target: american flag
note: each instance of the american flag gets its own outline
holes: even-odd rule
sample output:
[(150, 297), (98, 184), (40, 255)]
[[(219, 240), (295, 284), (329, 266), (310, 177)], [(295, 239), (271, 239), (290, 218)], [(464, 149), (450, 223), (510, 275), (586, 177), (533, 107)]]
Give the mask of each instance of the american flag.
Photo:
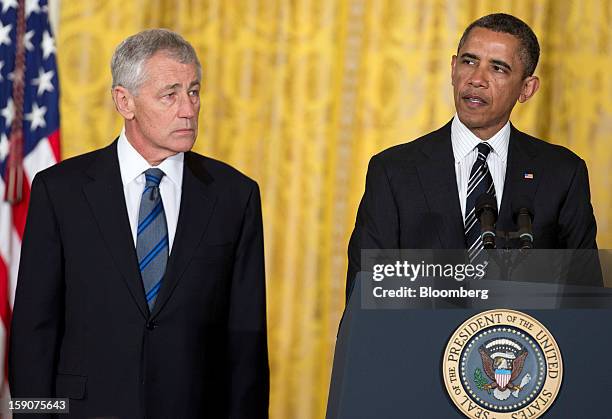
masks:
[[(55, 43), (48, 17), (47, 0), (0, 0), (0, 200), (0, 384), (5, 383), (6, 372), (5, 367), (7, 340), (19, 262), (21, 241), (25, 225), (31, 183), (35, 174), (59, 161), (59, 98)], [(7, 385), (2, 385), (4, 394)]]

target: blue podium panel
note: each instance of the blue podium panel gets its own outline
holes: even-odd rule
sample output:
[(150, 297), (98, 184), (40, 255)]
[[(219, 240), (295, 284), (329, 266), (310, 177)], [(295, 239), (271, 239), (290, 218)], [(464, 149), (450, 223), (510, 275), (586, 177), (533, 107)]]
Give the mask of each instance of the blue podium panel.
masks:
[[(463, 322), (482, 311), (485, 307), (440, 309), (378, 309), (364, 308), (364, 301), (360, 295), (363, 290), (358, 277), (342, 321), (337, 340), (328, 404), (327, 419), (366, 419), (447, 418), (464, 417), (448, 395), (443, 378), (442, 367), (444, 352), (450, 337)], [(563, 376), (559, 394), (542, 417), (550, 418), (612, 418), (612, 309), (605, 308), (564, 308), (562, 303), (560, 308), (551, 309), (521, 310), (543, 324), (554, 337), (559, 347), (563, 361)], [(587, 293), (592, 297), (602, 296), (610, 302), (611, 289), (594, 288)], [(516, 412), (516, 419), (530, 417), (528, 412)], [(495, 419), (495, 415), (482, 413), (482, 418)]]

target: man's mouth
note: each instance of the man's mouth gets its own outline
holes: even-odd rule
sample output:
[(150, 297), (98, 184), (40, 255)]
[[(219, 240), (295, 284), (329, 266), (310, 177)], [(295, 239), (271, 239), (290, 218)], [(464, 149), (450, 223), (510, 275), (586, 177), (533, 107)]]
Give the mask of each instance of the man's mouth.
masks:
[(487, 101), (481, 97), (476, 95), (465, 95), (461, 97), (463, 98), (462, 99), (470, 105), (475, 106), (487, 105)]

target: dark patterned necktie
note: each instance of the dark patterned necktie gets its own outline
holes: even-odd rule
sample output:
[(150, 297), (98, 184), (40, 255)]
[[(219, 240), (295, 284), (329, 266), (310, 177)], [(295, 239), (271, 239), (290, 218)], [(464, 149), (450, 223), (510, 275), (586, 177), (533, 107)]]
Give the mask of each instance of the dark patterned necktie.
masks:
[(165, 271), (168, 258), (168, 233), (164, 209), (159, 187), (165, 172), (156, 168), (145, 170), (146, 185), (141, 198), (138, 222), (136, 247), (140, 271), (149, 308), (152, 311)]
[(486, 142), (482, 142), (477, 145), (478, 152), (478, 156), (471, 170), (468, 186), (465, 211), (465, 230), (466, 244), (468, 251), (468, 256), (471, 263), (480, 261), (483, 248), (483, 244), (481, 234), (481, 225), (475, 214), (475, 208), (476, 202), (479, 196), (484, 193), (488, 193), (495, 197), (495, 190), (491, 174), (490, 174), (486, 160), (492, 149), (490, 145)]

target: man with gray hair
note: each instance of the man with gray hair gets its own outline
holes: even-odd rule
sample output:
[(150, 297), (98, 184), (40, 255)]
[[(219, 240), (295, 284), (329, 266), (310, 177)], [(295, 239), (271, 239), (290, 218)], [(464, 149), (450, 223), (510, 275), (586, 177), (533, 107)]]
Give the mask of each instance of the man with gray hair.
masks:
[(269, 388), (262, 222), (259, 190), (256, 183), (228, 165), (190, 151), (197, 136), (200, 101), (201, 67), (193, 47), (175, 32), (155, 28), (129, 37), (118, 46), (111, 61), (113, 101), (125, 124), (118, 138), (105, 148), (67, 160), (38, 174), (33, 182), (29, 212), (23, 242), (11, 332), (9, 374), (12, 397), (69, 398), (69, 417), (172, 418), (267, 418)]

